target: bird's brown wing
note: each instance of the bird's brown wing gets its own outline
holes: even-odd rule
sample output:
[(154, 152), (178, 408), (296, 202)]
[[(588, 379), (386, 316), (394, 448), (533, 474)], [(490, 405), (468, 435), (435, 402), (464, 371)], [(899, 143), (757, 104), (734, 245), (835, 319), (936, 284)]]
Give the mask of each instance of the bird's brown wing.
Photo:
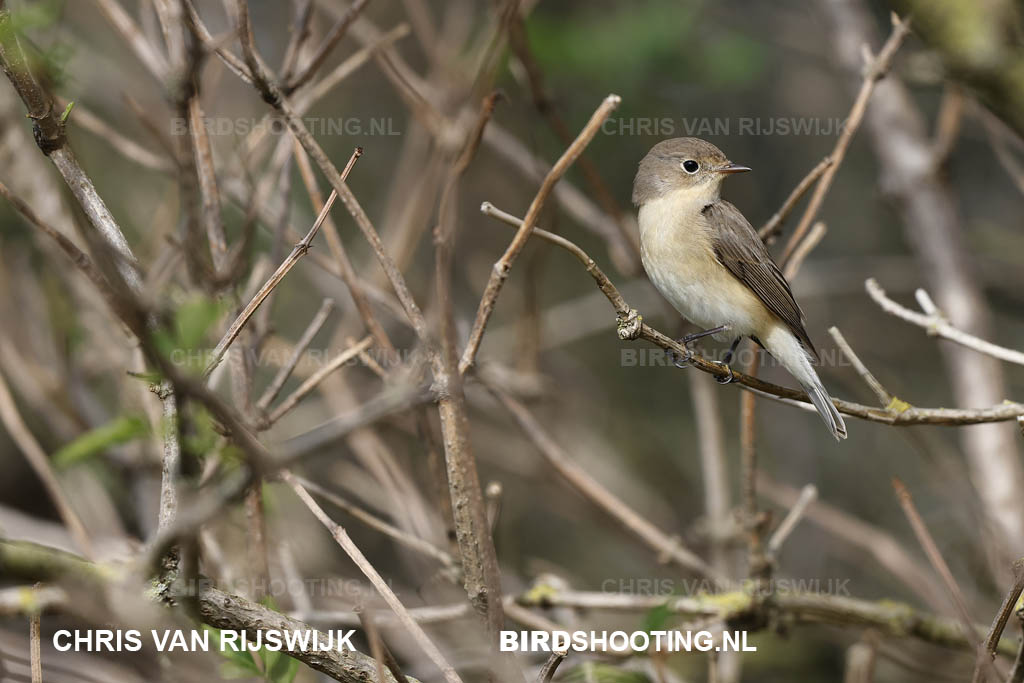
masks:
[(718, 201), (704, 207), (702, 213), (710, 224), (714, 252), (720, 263), (728, 269), (735, 277), (756, 294), (766, 307), (784, 322), (817, 360), (817, 354), (804, 326), (804, 316), (792, 293), (788, 283), (755, 230), (736, 207), (725, 201)]

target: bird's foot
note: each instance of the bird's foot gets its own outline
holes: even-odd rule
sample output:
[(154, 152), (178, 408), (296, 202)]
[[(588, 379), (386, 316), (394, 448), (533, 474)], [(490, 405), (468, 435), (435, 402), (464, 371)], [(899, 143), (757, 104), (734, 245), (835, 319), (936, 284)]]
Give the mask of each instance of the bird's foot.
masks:
[(684, 369), (690, 367), (690, 362), (693, 356), (693, 352), (688, 345), (689, 343), (685, 337), (675, 341), (684, 348), (686, 352), (684, 356), (680, 356), (675, 350), (669, 349), (667, 352), (668, 358), (676, 368)]
[(725, 385), (733, 382), (736, 378), (734, 373), (728, 363), (717, 361), (711, 361), (713, 365), (715, 365), (725, 370), (728, 374), (724, 376), (715, 376), (715, 381), (721, 385)]
[(686, 335), (675, 341), (686, 349), (686, 357), (680, 358), (676, 352), (670, 350), (668, 353), (670, 359), (675, 366), (679, 368), (684, 368), (688, 367), (693, 356), (693, 352), (690, 345), (702, 338), (729, 330), (731, 326), (728, 324)]

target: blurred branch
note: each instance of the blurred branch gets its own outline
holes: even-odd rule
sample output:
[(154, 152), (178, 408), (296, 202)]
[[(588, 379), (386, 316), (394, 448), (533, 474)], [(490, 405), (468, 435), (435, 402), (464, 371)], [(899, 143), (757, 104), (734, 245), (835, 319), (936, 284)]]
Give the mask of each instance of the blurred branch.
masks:
[(786, 199), (778, 211), (770, 217), (768, 221), (757, 231), (763, 241), (769, 243), (781, 233), (782, 224), (805, 194), (819, 180), (826, 170), (834, 164), (832, 156), (826, 156), (802, 179)]
[(877, 82), (885, 76), (897, 51), (910, 30), (910, 19), (901, 20), (893, 14), (893, 30), (877, 56), (872, 58), (866, 66), (861, 86), (846, 120), (842, 131), (833, 150), (828, 157), (832, 162), (824, 171), (793, 234), (780, 259), (780, 265), (784, 266), (791, 257), (796, 246), (811, 226), (823, 203), (824, 199), (843, 160), (853, 136), (863, 119)]
[[(550, 590), (529, 592), (517, 598), (520, 605), (546, 608), (569, 607), (593, 610), (646, 612), (653, 609), (663, 609), (672, 614), (695, 618), (707, 617), (731, 623), (746, 623), (752, 609), (768, 609), (791, 624), (829, 625), (854, 628), (873, 628), (883, 635), (894, 638), (912, 638), (955, 650), (970, 650), (970, 641), (963, 635), (960, 621), (916, 610), (907, 605), (889, 600), (871, 601), (819, 593), (781, 592), (772, 595), (768, 603), (760, 604), (749, 591), (735, 591), (690, 597)], [(1012, 656), (1017, 649), (1010, 638), (999, 641), (998, 652)], [(973, 625), (975, 639), (982, 637), (986, 627)]]
[[(129, 296), (141, 296), (145, 288), (137, 268), (136, 260), (120, 227), (96, 190), (90, 178), (79, 165), (66, 140), (64, 115), (58, 116), (54, 110), (53, 101), (40, 85), (31, 72), (11, 22), (11, 17), (4, 0), (0, 0), (0, 66), (22, 100), (33, 123), (33, 134), (38, 147), (54, 164), (100, 239), (95, 248), (112, 252), (116, 272), (105, 278), (111, 286), (100, 288), (112, 303), (118, 299), (117, 283), (110, 282), (110, 277), (120, 278), (129, 291)], [(168, 500), (177, 496), (176, 461), (180, 453), (179, 434), (177, 428), (163, 430), (162, 440), (165, 477), (161, 484), (161, 498), (169, 504), (161, 506), (162, 514), (173, 514), (176, 508)], [(161, 398), (164, 419), (176, 425), (178, 404), (170, 387), (164, 386), (157, 395)], [(113, 308), (131, 328), (132, 322), (126, 306), (114, 303)], [(151, 327), (156, 322), (150, 318), (146, 324)], [(161, 516), (161, 526), (169, 522)], [(79, 258), (76, 263), (86, 263)]]
[(888, 406), (892, 403), (893, 397), (875, 377), (854, 351), (837, 327), (833, 326), (828, 329), (830, 334), (842, 352), (850, 361), (856, 371), (876, 395), (881, 406)]
[(416, 621), (411, 617), (405, 607), (377, 571), (352, 541), (344, 529), (329, 517), (295, 478), (286, 470), (281, 470), (281, 476), (308, 508), (327, 529), (350, 558), (371, 582), (384, 600), (392, 609), (411, 636), (439, 669), (448, 683), (462, 683), (461, 679)]
[[(545, 88), (543, 72), (540, 65), (532, 53), (527, 35), (525, 21), (518, 15), (513, 18), (509, 28), (509, 43), (525, 70), (534, 105), (538, 112), (548, 123), (563, 146), (571, 145), (573, 139), (569, 128)], [(639, 244), (637, 240), (638, 233), (636, 227), (626, 220), (626, 215), (618, 205), (610, 189), (605, 182), (597, 167), (586, 154), (582, 154), (577, 162), (591, 193), (605, 212), (613, 218), (622, 235), (622, 241), (632, 249), (634, 261), (639, 258)]]
[(471, 603), (482, 618), (492, 639), (497, 640), (505, 622), (501, 598), (501, 575), (471, 442), (463, 381), (459, 365), (451, 280), (457, 231), (455, 198), (460, 180), (475, 156), (484, 130), (491, 118), (499, 96), (494, 92), (483, 99), (476, 123), (465, 139), (462, 150), (451, 165), (439, 202), (438, 221), (434, 234), (436, 300), (440, 311), (440, 352), (432, 355), (434, 380), (443, 388), (438, 407), (453, 521), (464, 572), (463, 582)]
[(456, 566), (455, 561), (449, 553), (421, 538), (413, 536), (357, 506), (333, 492), (314, 482), (293, 474), (293, 478), (305, 488), (312, 492), (371, 528), (376, 530), (392, 538), (399, 543), (436, 560), (447, 568), (452, 568)]
[[(973, 623), (962, 592), (919, 513), (908, 490), (900, 480), (894, 477), (892, 483), (899, 502), (922, 548), (945, 585), (963, 627), (963, 632), (972, 648), (979, 657), (978, 662), (979, 669), (983, 668), (983, 652), (977, 629)], [(988, 672), (999, 681), (993, 664), (990, 660), (984, 663), (988, 665)], [(979, 683), (983, 680), (980, 672), (976, 670), (974, 683)]]
[[(878, 163), (880, 187), (900, 216), (907, 240), (919, 262), (929, 288), (956, 327), (984, 339), (991, 336), (992, 316), (986, 297), (967, 255), (971, 250), (948, 175), (934, 163), (934, 146), (923, 115), (912, 94), (895, 73), (878, 84), (864, 124)], [(958, 432), (969, 469), (970, 479), (982, 502), (985, 513), (984, 531), (992, 546), (990, 571), (1004, 582), (1008, 558), (1021, 556), (1024, 533), (1024, 499), (1017, 494), (1024, 488), (1024, 475), (1017, 438), (1011, 426), (990, 425)], [(863, 45), (878, 42), (875, 14), (864, 0), (826, 0), (819, 5), (831, 28), (831, 45), (852, 89), (861, 77)], [(939, 346), (957, 405), (964, 408), (1004, 401), (1006, 391), (1002, 367), (995, 359), (979, 354), (965, 354), (946, 344)], [(921, 5), (920, 22), (928, 23), (930, 10)], [(935, 7), (951, 4), (940, 0)]]
[(367, 336), (337, 355), (306, 380), (291, 394), (286, 397), (266, 418), (266, 427), (271, 426), (292, 409), (307, 395), (315, 389), (331, 373), (354, 358), (369, 347), (373, 341), (371, 337)]
[(535, 225), (545, 201), (558, 181), (598, 132), (602, 124), (622, 100), (616, 95), (609, 95), (597, 109), (581, 132), (547, 174), (531, 204), (524, 219), (515, 236), (500, 259), (495, 263), (479, 305), (475, 321), (459, 364), (459, 370), (462, 374), (473, 365), (487, 324), (494, 309), (499, 294), (513, 264), (529, 238)]
[[(339, 276), (346, 286), (356, 308), (367, 330), (373, 337), (378, 347), (388, 355), (388, 359), (394, 361), (396, 355), (395, 348), (388, 335), (374, 313), (366, 294), (365, 285), (357, 276), (331, 216), (328, 214), (325, 218), (323, 227), (324, 235), (336, 265)], [(325, 204), (316, 180), (308, 154), (297, 141), (293, 145), (295, 159), (304, 185), (314, 210), (319, 212)]]
[(261, 411), (266, 411), (270, 405), (280, 392), (297, 365), (303, 354), (326, 321), (335, 305), (333, 299), (326, 298), (322, 301), (321, 306), (299, 339), (294, 345), (291, 354), (288, 359), (281, 367), (256, 403), (256, 407)]
[(1013, 565), (1014, 583), (1004, 599), (984, 642), (984, 651), (979, 653), (974, 674), (974, 680), (980, 680), (981, 673), (984, 668), (984, 660), (987, 658), (989, 665), (996, 655), (1001, 636), (1012, 613), (1016, 610), (1018, 601), (1024, 589), (1024, 560), (1017, 560)]
[[(243, 328), (262, 303), (279, 284), (300, 259), (309, 251), (313, 239), (318, 232), (337, 196), (333, 191), (311, 228), (254, 296), (237, 316), (212, 352), (211, 357), (203, 373), (203, 377), (208, 377), (220, 361), (228, 348), (241, 332)], [(351, 156), (341, 176), (342, 183), (362, 153), (362, 149), (357, 147)]]
[(78, 547), (86, 557), (93, 557), (94, 548), (87, 530), (65, 494), (47, 455), (33, 435), (19, 413), (16, 403), (2, 374), (0, 374), (0, 420), (15, 443), (22, 452), (31, 467), (41, 481), (56, 509)]
[(817, 489), (813, 484), (808, 484), (803, 487), (797, 500), (772, 535), (767, 545), (767, 554), (770, 559), (776, 558), (782, 546), (806, 512), (808, 506), (816, 500), (818, 495)]
[(282, 88), (284, 94), (289, 95), (312, 79), (334, 49), (345, 35), (350, 25), (369, 2), (369, 0), (355, 0), (349, 7), (345, 14), (336, 22), (308, 62), (293, 78), (285, 83)]
[(935, 305), (925, 290), (917, 288), (916, 297), (924, 312), (920, 313), (907, 308), (889, 298), (884, 291), (872, 277), (865, 281), (866, 291), (884, 311), (922, 328), (926, 330), (929, 336), (937, 336), (978, 352), (1008, 362), (1024, 366), (1024, 353), (996, 345), (960, 330), (952, 325)]
[(918, 32), (929, 45), (938, 51), (952, 76), (969, 86), (988, 107), (1020, 135), (1024, 135), (1024, 47), (1020, 43), (1021, 17), (1019, 4), (1006, 0), (978, 3), (971, 0), (893, 0), (896, 4), (914, 16)]
[[(685, 348), (675, 340), (644, 323), (638, 311), (631, 309), (616, 287), (592, 259), (577, 245), (563, 237), (534, 227), (533, 234), (568, 251), (578, 258), (599, 288), (615, 309), (620, 339), (644, 339), (667, 351), (675, 352), (680, 358), (690, 355), (689, 362), (694, 367), (724, 380), (731, 376), (735, 383), (761, 394), (806, 405), (806, 409), (812, 409), (804, 392), (779, 386), (716, 364)], [(1007, 402), (988, 408), (974, 409), (920, 408), (905, 403), (885, 408), (877, 408), (839, 399), (832, 400), (841, 413), (870, 421), (897, 426), (917, 424), (946, 425), (962, 425), (1015, 420), (1019, 416), (1024, 415), (1024, 404)], [(495, 207), (489, 202), (483, 202), (481, 212), (509, 225), (517, 226), (522, 224), (521, 220)]]
[(604, 510), (656, 552), (671, 560), (680, 566), (702, 575), (728, 582), (728, 577), (709, 565), (685, 547), (679, 539), (663, 532), (627, 505), (573, 462), (572, 458), (559, 446), (524, 405), (497, 387), (486, 385), (489, 390), (510, 413), (547, 461), (558, 471), (561, 476), (586, 498)]
[(166, 78), (169, 68), (165, 57), (145, 36), (131, 17), (116, 0), (93, 0), (107, 19), (128, 45), (134, 54), (156, 80), (161, 83)]

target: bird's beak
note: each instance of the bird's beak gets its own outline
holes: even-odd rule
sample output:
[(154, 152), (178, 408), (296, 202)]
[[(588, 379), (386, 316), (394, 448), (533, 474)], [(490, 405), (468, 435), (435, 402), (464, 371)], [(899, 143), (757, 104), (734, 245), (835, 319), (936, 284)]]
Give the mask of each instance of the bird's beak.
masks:
[(718, 173), (729, 174), (741, 173), (753, 170), (749, 167), (729, 162), (728, 163), (715, 169)]

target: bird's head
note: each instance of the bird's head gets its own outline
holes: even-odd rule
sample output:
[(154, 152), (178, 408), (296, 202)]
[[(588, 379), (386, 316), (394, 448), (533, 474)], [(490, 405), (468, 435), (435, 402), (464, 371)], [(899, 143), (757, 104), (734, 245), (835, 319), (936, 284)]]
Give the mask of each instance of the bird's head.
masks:
[(664, 140), (652, 148), (640, 163), (634, 183), (632, 201), (637, 207), (679, 189), (690, 190), (701, 195), (716, 199), (722, 181), (727, 174), (749, 171), (748, 167), (732, 163), (715, 145), (698, 138), (687, 137)]

